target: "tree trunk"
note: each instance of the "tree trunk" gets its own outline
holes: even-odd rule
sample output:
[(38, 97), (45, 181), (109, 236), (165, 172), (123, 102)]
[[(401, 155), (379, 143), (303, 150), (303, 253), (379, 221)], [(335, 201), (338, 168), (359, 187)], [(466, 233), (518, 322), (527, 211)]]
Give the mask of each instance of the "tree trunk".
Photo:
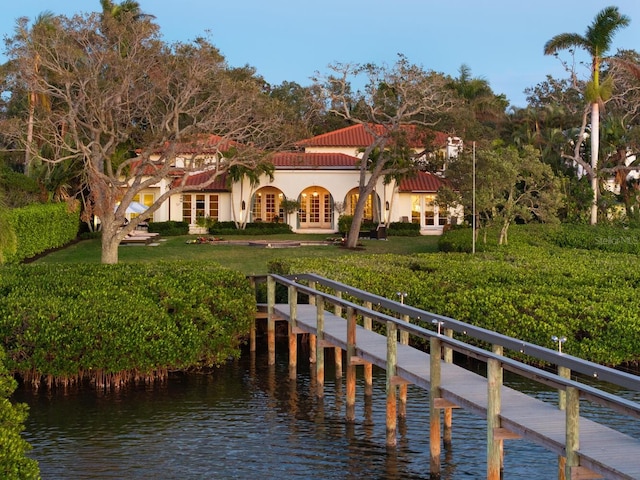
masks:
[(598, 173), (599, 139), (599, 103), (593, 102), (591, 110), (591, 165), (592, 169), (591, 182), (591, 186), (593, 190), (593, 201), (591, 207), (590, 225), (597, 225), (599, 188), (598, 179)]
[(102, 232), (101, 255), (101, 264), (118, 264), (118, 251), (120, 240), (117, 235), (117, 229), (110, 225), (103, 224)]
[(359, 238), (360, 227), (363, 219), (367, 200), (373, 189), (367, 186), (360, 192), (354, 213), (352, 223), (346, 239), (345, 248), (356, 248)]
[(507, 245), (508, 243), (508, 230), (510, 223), (508, 220), (505, 220), (501, 228), (499, 239), (499, 245)]
[(24, 174), (29, 177), (31, 170), (31, 150), (33, 142), (34, 117), (35, 113), (35, 104), (34, 93), (29, 93), (29, 112), (27, 128), (27, 133), (25, 153), (24, 166)]

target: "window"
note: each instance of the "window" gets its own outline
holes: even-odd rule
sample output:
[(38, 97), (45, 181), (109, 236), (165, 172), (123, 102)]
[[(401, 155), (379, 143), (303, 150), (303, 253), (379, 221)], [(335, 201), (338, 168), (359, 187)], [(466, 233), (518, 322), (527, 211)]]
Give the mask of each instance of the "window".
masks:
[(219, 196), (216, 194), (184, 194), (182, 197), (182, 220), (191, 225), (196, 224), (199, 218), (207, 218), (218, 219), (219, 213)]
[(192, 195), (188, 194), (182, 195), (182, 216), (183, 220), (189, 224), (195, 223), (192, 216)]
[(214, 220), (218, 220), (219, 218), (219, 201), (217, 193), (216, 195), (210, 195), (209, 198), (209, 208), (208, 217), (209, 217)]
[(252, 212), (254, 221), (262, 221), (262, 193), (258, 192), (255, 196), (253, 206), (253, 210)]
[[(150, 193), (145, 193), (141, 194), (134, 195), (133, 201), (140, 203), (148, 208), (152, 206), (155, 200), (154, 194)], [(135, 217), (139, 216), (139, 213), (131, 213), (131, 218), (135, 218)], [(153, 214), (146, 220), (153, 223)]]
[(196, 194), (195, 197), (195, 213), (196, 223), (200, 219), (204, 219), (206, 216), (206, 209), (205, 194)]
[(265, 220), (268, 222), (272, 222), (276, 213), (276, 198), (275, 193), (265, 193)]

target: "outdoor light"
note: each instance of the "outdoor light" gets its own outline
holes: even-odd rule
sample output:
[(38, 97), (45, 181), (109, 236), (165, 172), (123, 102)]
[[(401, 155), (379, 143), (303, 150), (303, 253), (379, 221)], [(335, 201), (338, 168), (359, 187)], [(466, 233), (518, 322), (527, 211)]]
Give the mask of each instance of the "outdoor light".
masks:
[(437, 325), (437, 333), (440, 334), (441, 334), (441, 328), (444, 323), (443, 321), (440, 321), (436, 319), (434, 319), (433, 321), (432, 319), (432, 324)]
[(565, 337), (559, 337), (554, 335), (554, 336), (551, 337), (552, 341), (557, 342), (558, 344), (558, 352), (561, 353), (562, 353), (562, 344), (567, 341), (567, 338)]
[(397, 292), (397, 294), (400, 298), (400, 301), (403, 305), (404, 303), (404, 298), (407, 297), (408, 294), (405, 292)]

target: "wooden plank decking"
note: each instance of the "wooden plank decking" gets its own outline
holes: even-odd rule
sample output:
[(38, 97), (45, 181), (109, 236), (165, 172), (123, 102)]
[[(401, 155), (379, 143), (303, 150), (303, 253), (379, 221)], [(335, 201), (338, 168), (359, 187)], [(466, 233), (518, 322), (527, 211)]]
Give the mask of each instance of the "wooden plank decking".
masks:
[[(510, 388), (503, 386), (500, 415), (502, 427), (561, 456), (565, 456), (565, 413), (556, 406), (542, 401)], [(580, 465), (607, 478), (640, 479), (640, 439), (633, 438), (603, 425), (580, 417)], [(442, 363), (441, 397), (486, 419), (488, 399), (487, 378), (450, 363)], [(398, 344), (397, 357), (397, 375), (426, 390), (430, 388), (430, 359), (428, 354), (413, 347)], [(387, 341), (386, 337), (358, 326), (356, 336), (356, 356), (385, 370), (387, 363)], [(347, 350), (347, 337), (346, 320), (329, 312), (324, 312), (324, 338), (327, 343)], [(312, 334), (317, 334), (316, 325), (317, 311), (315, 305), (297, 304), (296, 325), (300, 331)], [(289, 304), (275, 304), (274, 312), (278, 316), (289, 321), (290, 309)], [(596, 478), (591, 475), (580, 478)]]

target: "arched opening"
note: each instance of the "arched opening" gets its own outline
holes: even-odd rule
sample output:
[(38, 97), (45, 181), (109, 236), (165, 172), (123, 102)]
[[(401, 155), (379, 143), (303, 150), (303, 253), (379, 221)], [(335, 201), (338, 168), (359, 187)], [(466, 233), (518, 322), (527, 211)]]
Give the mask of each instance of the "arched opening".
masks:
[(323, 229), (331, 229), (333, 224), (333, 201), (329, 191), (321, 187), (310, 187), (302, 191), (299, 198), (300, 206), (298, 213), (298, 225), (300, 229), (310, 229), (314, 228)]
[(285, 198), (283, 192), (274, 187), (264, 187), (257, 190), (253, 196), (251, 210), (251, 222), (280, 222), (284, 220), (283, 213), (280, 209), (280, 203)]
[[(381, 210), (380, 199), (376, 192), (372, 192), (370, 196), (367, 199), (364, 212), (363, 221), (368, 221), (379, 222), (381, 218)], [(345, 215), (354, 215), (356, 206), (359, 198), (359, 189), (356, 187), (349, 191), (346, 196), (345, 201), (346, 206), (345, 211)]]

